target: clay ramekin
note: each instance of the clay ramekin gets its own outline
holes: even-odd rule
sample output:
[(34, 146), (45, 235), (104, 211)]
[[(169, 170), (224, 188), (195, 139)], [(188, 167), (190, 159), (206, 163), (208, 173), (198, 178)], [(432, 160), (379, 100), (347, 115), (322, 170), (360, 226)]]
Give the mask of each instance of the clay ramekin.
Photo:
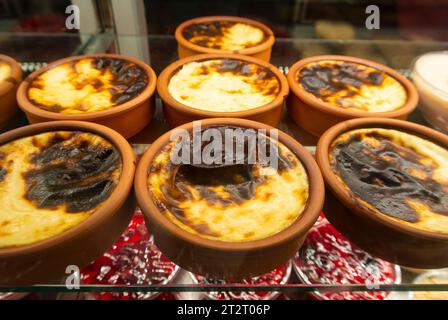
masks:
[(135, 157), (130, 145), (120, 134), (108, 128), (94, 123), (71, 121), (57, 121), (31, 125), (10, 131), (0, 135), (0, 145), (23, 137), (56, 130), (73, 130), (93, 133), (101, 136), (113, 144), (121, 154), (122, 162), (122, 172), (120, 180), (112, 193), (89, 218), (70, 229), (53, 237), (28, 245), (0, 249), (0, 285), (23, 285), (46, 284), (52, 281), (61, 281), (61, 277), (66, 276), (66, 268), (70, 265), (75, 265), (81, 268), (89, 263), (109, 248), (122, 233), (128, 225), (136, 207), (135, 197), (132, 191), (135, 168)]
[(22, 71), (20, 65), (13, 58), (0, 54), (0, 61), (3, 61), (10, 65), (11, 69), (11, 73), (10, 77), (0, 84), (0, 125), (7, 123), (15, 115), (18, 110), (17, 106), (16, 95), (17, 89), (22, 79)]
[[(413, 84), (407, 79), (396, 71), (381, 64), (365, 59), (345, 56), (331, 55), (321, 55), (303, 59), (292, 65), (289, 71), (287, 78), (292, 92), (289, 97), (287, 104), (289, 114), (298, 125), (313, 135), (318, 137), (322, 135), (326, 130), (340, 122), (351, 119), (358, 118), (370, 118), (375, 117), (390, 118), (406, 120), (409, 114), (416, 108), (418, 101), (418, 94)], [(353, 110), (349, 110), (331, 105), (320, 100), (310, 93), (304, 90), (298, 83), (295, 78), (298, 70), (307, 64), (324, 60), (333, 60), (351, 62), (366, 65), (381, 70), (394, 78), (402, 84), (407, 93), (407, 101), (404, 106), (396, 110), (378, 113)]]
[[(164, 115), (171, 127), (175, 127), (196, 120), (208, 118), (241, 118), (261, 122), (274, 127), (278, 126), (281, 119), (284, 105), (289, 92), (288, 82), (285, 76), (274, 66), (268, 63), (258, 59), (241, 55), (223, 54), (205, 54), (184, 58), (173, 63), (163, 70), (157, 81), (157, 90), (161, 100), (162, 98)], [(233, 112), (219, 112), (209, 111), (193, 108), (178, 101), (169, 93), (168, 86), (172, 76), (185, 64), (193, 61), (197, 62), (214, 59), (235, 59), (256, 64), (268, 69), (275, 74), (280, 83), (280, 91), (276, 98), (270, 103), (249, 110)]]
[[(199, 17), (184, 22), (176, 28), (175, 35), (178, 45), (178, 55), (180, 59), (194, 55), (203, 54), (220, 54), (224, 53), (231, 54), (238, 54), (250, 56), (269, 62), (270, 60), (272, 47), (275, 41), (274, 35), (271, 29), (259, 22), (245, 18), (233, 16), (209, 16), (205, 17)], [(228, 21), (245, 23), (259, 28), (264, 31), (267, 37), (264, 42), (256, 46), (244, 49), (229, 51), (203, 47), (195, 44), (187, 40), (183, 35), (184, 29), (191, 25), (206, 22), (210, 22), (212, 21)]]
[(366, 118), (345, 121), (333, 127), (324, 133), (317, 144), (316, 158), (324, 178), (327, 189), (324, 211), (329, 221), (352, 242), (373, 255), (396, 264), (407, 267), (428, 269), (448, 267), (448, 233), (439, 233), (421, 230), (409, 226), (392, 219), (383, 214), (379, 214), (359, 203), (338, 179), (336, 175), (332, 170), (329, 160), (329, 147), (336, 138), (345, 132), (356, 129), (373, 127), (394, 129), (422, 137), (448, 149), (448, 136), (429, 128), (409, 122), (394, 119), (374, 118)]
[[(155, 107), (155, 99), (154, 95), (157, 79), (156, 75), (152, 68), (145, 63), (135, 58), (129, 56), (114, 54), (102, 54), (94, 54), (70, 57), (55, 61), (29, 75), (22, 83), (19, 88), (17, 94), (17, 100), (20, 108), (25, 112), (29, 122), (33, 124), (43, 122), (59, 120), (66, 120), (85, 121), (97, 123), (113, 129), (121, 134), (126, 138), (134, 136), (148, 125), (152, 119)], [(143, 69), (147, 73), (148, 81), (146, 88), (135, 98), (122, 104), (106, 110), (79, 114), (65, 114), (44, 110), (34, 105), (28, 98), (28, 89), (32, 81), (44, 72), (58, 65), (71, 61), (81, 60), (88, 58), (112, 58), (125, 60), (134, 63)]]
[[(165, 216), (155, 204), (150, 193), (147, 181), (151, 162), (160, 149), (167, 144), (173, 131), (169, 131), (154, 142), (140, 161), (136, 172), (135, 187), (138, 202), (145, 216), (147, 226), (153, 235), (157, 246), (168, 258), (188, 271), (210, 278), (230, 280), (239, 280), (267, 273), (286, 262), (295, 254), (303, 242), (307, 232), (316, 221), (321, 211), (324, 199), (324, 184), (318, 167), (313, 157), (305, 148), (292, 138), (279, 130), (278, 140), (293, 151), (302, 163), (308, 175), (309, 181), (309, 198), (304, 211), (293, 224), (276, 234), (265, 239), (243, 242), (229, 242), (207, 239), (184, 230), (177, 226)], [(257, 129), (275, 129), (263, 124), (247, 120), (230, 118), (218, 118), (199, 121), (203, 129), (215, 125), (225, 125)], [(193, 122), (176, 128), (193, 131)]]

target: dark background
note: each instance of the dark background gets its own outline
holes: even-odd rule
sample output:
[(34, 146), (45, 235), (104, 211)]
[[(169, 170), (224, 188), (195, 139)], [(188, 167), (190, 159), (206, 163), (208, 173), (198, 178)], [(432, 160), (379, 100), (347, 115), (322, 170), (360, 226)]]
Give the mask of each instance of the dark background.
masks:
[[(265, 23), (271, 27), (278, 38), (333, 38), (337, 37), (389, 39), (448, 40), (448, 0), (384, 0), (380, 1), (364, 0), (227, 0), (223, 1), (211, 0), (144, 0), (148, 33), (154, 35), (172, 35), (178, 24), (190, 18), (207, 15), (234, 15), (252, 18)], [(0, 0), (0, 32), (70, 32), (64, 29), (65, 9), (72, 2), (65, 0)], [(365, 8), (371, 4), (379, 5), (381, 12), (381, 30), (367, 32), (364, 26), (366, 17)], [(109, 0), (93, 0), (97, 8), (100, 8), (98, 15), (102, 23), (102, 31), (113, 29), (113, 22), (104, 17), (105, 9), (110, 5)], [(327, 24), (321, 22), (330, 22), (330, 30), (332, 26), (343, 28), (338, 34), (338, 28), (326, 33)]]

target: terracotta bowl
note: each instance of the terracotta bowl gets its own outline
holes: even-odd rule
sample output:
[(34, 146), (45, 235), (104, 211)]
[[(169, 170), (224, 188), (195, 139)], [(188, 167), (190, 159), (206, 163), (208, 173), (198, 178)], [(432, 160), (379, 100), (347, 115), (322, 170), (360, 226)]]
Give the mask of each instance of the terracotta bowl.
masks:
[[(152, 144), (139, 163), (136, 174), (135, 187), (138, 202), (145, 216), (147, 226), (155, 238), (155, 242), (161, 251), (172, 261), (191, 272), (214, 279), (239, 280), (267, 273), (288, 261), (297, 251), (303, 242), (306, 234), (318, 218), (322, 208), (324, 197), (324, 187), (322, 178), (318, 168), (311, 154), (295, 140), (283, 132), (279, 132), (279, 141), (296, 154), (307, 172), (309, 180), (309, 199), (304, 211), (295, 222), (285, 229), (272, 236), (263, 239), (244, 242), (230, 242), (208, 239), (184, 230), (176, 225), (165, 216), (155, 204), (150, 193), (147, 181), (149, 167), (158, 151), (168, 143), (172, 130), (162, 136)], [(203, 129), (215, 125), (226, 125), (257, 129), (261, 128), (274, 129), (263, 124), (241, 119), (219, 118), (200, 121)], [(190, 123), (179, 127), (191, 131), (194, 125)]]
[[(19, 88), (17, 94), (17, 99), (20, 107), (25, 113), (30, 123), (36, 123), (59, 120), (66, 120), (85, 121), (97, 123), (113, 129), (118, 132), (126, 138), (129, 138), (135, 135), (148, 125), (152, 119), (155, 107), (155, 100), (154, 95), (157, 79), (156, 75), (152, 68), (145, 63), (135, 58), (129, 56), (114, 54), (91, 54), (87, 55), (69, 57), (55, 61), (29, 75), (22, 83)], [(29, 100), (27, 92), (31, 82), (41, 74), (46, 71), (58, 65), (71, 61), (81, 60), (87, 58), (112, 58), (126, 60), (134, 63), (146, 71), (148, 78), (148, 82), (146, 88), (137, 96), (133, 99), (124, 103), (106, 110), (79, 114), (65, 114), (47, 111), (36, 106)]]
[[(322, 55), (303, 59), (292, 65), (288, 74), (288, 81), (292, 92), (289, 97), (287, 104), (289, 114), (298, 125), (313, 135), (318, 137), (331, 127), (336, 124), (343, 121), (356, 118), (368, 118), (375, 117), (390, 118), (406, 120), (409, 114), (416, 108), (418, 101), (418, 95), (416, 90), (412, 83), (396, 71), (383, 65), (369, 60), (358, 58), (345, 56), (331, 55)], [(386, 73), (394, 78), (402, 84), (407, 93), (407, 101), (404, 106), (396, 110), (380, 113), (343, 109), (321, 101), (299, 86), (295, 78), (298, 70), (305, 65), (322, 60), (337, 60), (361, 64), (376, 68)]]
[[(173, 63), (163, 70), (158, 79), (157, 84), (157, 91), (163, 103), (163, 110), (166, 118), (171, 127), (175, 127), (196, 120), (208, 118), (222, 118), (220, 117), (242, 118), (264, 123), (268, 125), (276, 127), (279, 123), (281, 119), (284, 104), (289, 92), (289, 86), (286, 78), (275, 66), (258, 59), (241, 55), (221, 54), (206, 54), (189, 57), (179, 60)], [(244, 111), (230, 112), (218, 112), (196, 109), (188, 106), (180, 102), (173, 98), (168, 89), (168, 85), (171, 78), (184, 64), (195, 61), (201, 61), (215, 59), (222, 59), (227, 58), (236, 59), (259, 65), (268, 69), (274, 73), (280, 82), (280, 91), (276, 98), (271, 102), (265, 105)]]
[(58, 121), (26, 126), (0, 135), (0, 145), (23, 137), (56, 130), (78, 130), (97, 134), (103, 137), (117, 148), (121, 154), (122, 160), (122, 171), (121, 178), (113, 192), (91, 216), (72, 228), (53, 237), (28, 245), (0, 249), (0, 285), (22, 285), (45, 284), (54, 281), (61, 282), (61, 277), (66, 276), (65, 271), (68, 265), (75, 265), (81, 268), (86, 265), (106, 251), (122, 233), (128, 225), (136, 206), (135, 198), (132, 191), (135, 168), (135, 158), (131, 147), (121, 135), (106, 127), (92, 123), (72, 121)]
[(365, 206), (359, 204), (350, 193), (339, 181), (331, 168), (329, 160), (329, 148), (332, 142), (343, 133), (354, 129), (374, 127), (379, 128), (390, 128), (419, 136), (448, 149), (448, 136), (427, 127), (400, 120), (379, 118), (365, 118), (345, 121), (333, 127), (324, 133), (317, 144), (316, 158), (324, 178), (327, 189), (324, 210), (328, 219), (343, 235), (360, 247), (373, 255), (388, 261), (407, 267), (428, 269), (448, 267), (448, 233), (439, 233), (420, 230), (391, 219), (384, 215), (371, 211)]
[(18, 109), (17, 106), (16, 95), (17, 89), (22, 79), (22, 71), (20, 66), (13, 58), (0, 54), (0, 60), (9, 64), (12, 70), (10, 77), (0, 84), (0, 125), (4, 124), (14, 117)]
[[(203, 54), (224, 54), (222, 53), (231, 54), (238, 54), (250, 56), (269, 62), (270, 60), (272, 47), (275, 41), (274, 35), (271, 29), (259, 22), (246, 18), (231, 16), (209, 16), (205, 17), (199, 17), (184, 22), (176, 28), (175, 35), (178, 45), (178, 55), (180, 59), (194, 55)], [(187, 40), (183, 35), (183, 31), (189, 26), (195, 24), (207, 22), (211, 22), (212, 21), (228, 21), (245, 23), (260, 28), (267, 35), (267, 39), (259, 45), (252, 47), (240, 50), (229, 51), (204, 47), (195, 44)]]

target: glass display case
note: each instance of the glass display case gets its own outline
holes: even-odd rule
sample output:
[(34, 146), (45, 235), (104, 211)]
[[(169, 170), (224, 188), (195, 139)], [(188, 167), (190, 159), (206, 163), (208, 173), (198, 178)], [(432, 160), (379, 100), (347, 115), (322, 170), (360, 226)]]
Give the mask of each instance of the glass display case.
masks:
[[(448, 50), (448, 2), (385, 0), (378, 4), (380, 28), (367, 29), (366, 20), (373, 12), (367, 12), (368, 1), (319, 0), (275, 1), (228, 1), (224, 3), (201, 1), (111, 0), (47, 1), (11, 1), (0, 1), (0, 53), (19, 61), (24, 81), (32, 82), (29, 75), (58, 59), (88, 54), (121, 54), (134, 57), (151, 67), (158, 77), (171, 64), (178, 60), (178, 41), (174, 35), (177, 26), (184, 21), (195, 17), (219, 15), (248, 17), (267, 25), (273, 32), (275, 39), (269, 62), (285, 76), (296, 62), (305, 58), (323, 55), (351, 56), (375, 61), (394, 70), (407, 79), (412, 79), (416, 59), (429, 52), (442, 52)], [(347, 238), (355, 238), (331, 218), (336, 207), (326, 205), (296, 252), (270, 272), (243, 280), (224, 280), (193, 273), (171, 261), (157, 245), (160, 235), (153, 236), (144, 225), (151, 221), (137, 206), (124, 233), (115, 237), (115, 243), (91, 262), (80, 266), (80, 284), (70, 271), (49, 281), (30, 284), (17, 283), (0, 275), (0, 299), (121, 299), (125, 300), (146, 299), (268, 300), (273, 299), (361, 300), (410, 299), (448, 299), (448, 264), (437, 269), (408, 267), (380, 259), (375, 253), (361, 249)], [(161, 97), (154, 92), (154, 113), (149, 124), (127, 139), (138, 159), (165, 133), (174, 127), (168, 123)], [(288, 111), (291, 102), (287, 99), (277, 128), (306, 148), (311, 155), (316, 156), (316, 146), (322, 135), (314, 135), (301, 127)], [(443, 121), (435, 127), (420, 99), (418, 106), (409, 114), (408, 121), (442, 132), (448, 130)], [(1, 125), (1, 133), (28, 126), (30, 120), (21, 109), (13, 117)], [(74, 4), (79, 10), (80, 28), (68, 29), (65, 21), (76, 11), (66, 9)], [(446, 180), (439, 200), (440, 216), (448, 215)], [(434, 108), (447, 108), (448, 94), (444, 85)], [(247, 260), (260, 258), (241, 259), (239, 269), (244, 270), (255, 263)], [(0, 261), (7, 259), (9, 247), (2, 248), (0, 241)], [(429, 258), (438, 247), (427, 245), (425, 249)], [(448, 241), (448, 236), (441, 231), (439, 246)], [(6, 221), (7, 215), (0, 213), (0, 240), (2, 235), (2, 219)], [(121, 123), (130, 128), (134, 126), (123, 116)], [(209, 264), (222, 263), (211, 256)], [(447, 59), (441, 62), (440, 68), (447, 68)], [(332, 192), (327, 183), (326, 198)], [(446, 136), (437, 141), (448, 141)], [(47, 263), (36, 258), (36, 263)], [(82, 253), (83, 247), (74, 248)], [(442, 78), (448, 74), (440, 72)], [(198, 176), (206, 173), (196, 172)]]

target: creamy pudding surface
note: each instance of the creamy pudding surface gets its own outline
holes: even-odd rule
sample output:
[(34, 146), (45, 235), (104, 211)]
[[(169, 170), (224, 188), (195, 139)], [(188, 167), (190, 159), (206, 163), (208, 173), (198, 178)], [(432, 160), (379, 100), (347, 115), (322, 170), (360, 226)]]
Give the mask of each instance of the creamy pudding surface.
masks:
[(112, 58), (87, 58), (79, 60), (66, 62), (55, 66), (41, 74), (31, 82), (27, 94), (30, 101), (35, 105), (43, 110), (60, 113), (75, 114), (102, 111), (118, 106), (138, 96), (147, 86), (148, 78), (144, 69), (130, 61)]
[(280, 81), (272, 71), (266, 68), (256, 64), (234, 59), (217, 59), (195, 62), (185, 63), (171, 78), (168, 85), (168, 91), (175, 100), (192, 108), (209, 111), (222, 112), (232, 112), (250, 110), (267, 104), (274, 101), (280, 91)]
[(19, 246), (34, 243), (64, 232), (85, 220), (97, 210), (113, 191), (120, 178), (122, 165), (120, 155), (117, 149), (102, 137), (91, 133), (62, 131), (55, 131), (27, 137), (12, 141), (0, 146), (0, 248)]
[(298, 70), (296, 76), (296, 80), (305, 91), (313, 95), (316, 99), (336, 107), (351, 110), (367, 112), (385, 112), (397, 110), (405, 105), (407, 101), (407, 92), (403, 85), (397, 80), (383, 71), (366, 65), (356, 63), (334, 60), (325, 60), (307, 64)]
[[(309, 191), (308, 175), (297, 156), (283, 144), (268, 140), (278, 148), (279, 161), (277, 169), (258, 161), (254, 164), (247, 163), (213, 166), (186, 164), (172, 164), (171, 155), (179, 141), (174, 139), (157, 153), (149, 168), (148, 184), (149, 190), (154, 202), (161, 212), (171, 221), (179, 227), (193, 234), (209, 239), (230, 242), (242, 242), (267, 238), (285, 229), (297, 220), (304, 210), (308, 199)], [(234, 127), (217, 126), (216, 130), (223, 130)]]
[(267, 36), (263, 30), (250, 24), (232, 21), (213, 21), (209, 22), (196, 23), (186, 27), (183, 31), (183, 37), (190, 42), (199, 46), (208, 48), (231, 51), (244, 49), (256, 46), (266, 41)]
[(448, 150), (432, 142), (415, 135), (391, 129), (373, 128), (353, 130), (345, 133), (338, 137), (332, 144), (330, 148), (330, 164), (338, 179), (360, 204), (379, 214), (417, 229), (436, 232), (448, 233)]

